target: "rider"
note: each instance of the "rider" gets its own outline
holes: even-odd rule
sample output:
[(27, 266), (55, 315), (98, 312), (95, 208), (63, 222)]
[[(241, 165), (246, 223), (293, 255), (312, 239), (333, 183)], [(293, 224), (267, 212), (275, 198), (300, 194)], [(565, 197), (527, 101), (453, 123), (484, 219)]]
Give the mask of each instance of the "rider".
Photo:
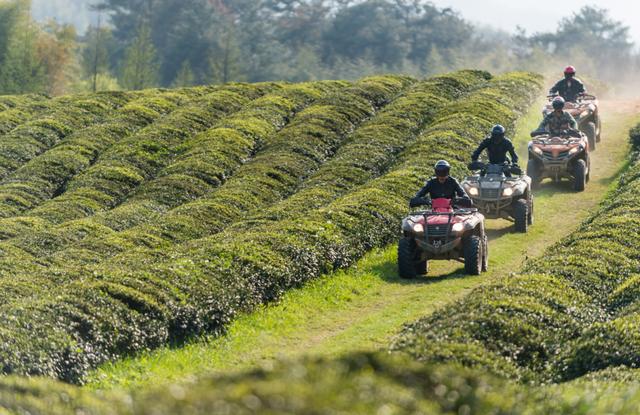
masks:
[(423, 196), (429, 195), (431, 199), (443, 198), (448, 199), (455, 200), (456, 198), (465, 200), (467, 204), (472, 204), (471, 200), (465, 191), (456, 179), (450, 176), (450, 164), (444, 160), (440, 160), (435, 165), (435, 177), (426, 182), (425, 186), (420, 189), (413, 199), (411, 199), (410, 206), (413, 207), (424, 204)]
[(552, 134), (560, 134), (565, 131), (569, 131), (571, 133), (575, 133), (577, 130), (577, 123), (573, 116), (568, 112), (564, 111), (565, 101), (562, 97), (557, 97), (553, 100), (552, 104), (554, 111), (545, 116), (545, 117), (535, 132), (543, 132), (547, 131)]
[(577, 78), (575, 78), (576, 72), (575, 68), (572, 66), (568, 66), (564, 72), (564, 78), (557, 82), (549, 91), (549, 95), (555, 95), (557, 94), (569, 102), (575, 102), (578, 96), (587, 93), (583, 83)]
[(483, 150), (487, 149), (489, 157), (489, 162), (492, 164), (502, 164), (509, 161), (507, 157), (508, 152), (511, 156), (511, 160), (514, 165), (517, 165), (519, 159), (512, 143), (505, 135), (506, 129), (501, 125), (495, 125), (492, 129), (490, 137), (483, 140), (477, 149), (472, 153), (472, 162), (477, 162)]

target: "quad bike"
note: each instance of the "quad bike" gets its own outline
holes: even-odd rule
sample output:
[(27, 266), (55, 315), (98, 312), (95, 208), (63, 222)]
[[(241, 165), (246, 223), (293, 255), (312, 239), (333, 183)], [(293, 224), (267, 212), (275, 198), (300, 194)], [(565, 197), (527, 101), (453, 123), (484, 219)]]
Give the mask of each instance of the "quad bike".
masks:
[(590, 159), (589, 154), (590, 148), (589, 141), (585, 134), (577, 131), (572, 134), (567, 131), (557, 134), (551, 134), (539, 131), (534, 131), (528, 147), (529, 158), (527, 166), (527, 174), (531, 179), (534, 187), (540, 183), (543, 179), (548, 177), (557, 182), (564, 178), (573, 179), (573, 188), (577, 191), (583, 191), (590, 177)]
[(462, 183), (462, 185), (480, 211), (488, 218), (493, 219), (503, 218), (514, 222), (516, 232), (526, 233), (529, 225), (533, 224), (533, 197), (531, 189), (532, 179), (528, 176), (523, 174), (520, 168), (509, 163), (499, 164), (486, 164), (479, 162), (473, 162), (468, 166), (475, 174), (466, 178)]
[[(581, 94), (575, 102), (566, 102), (564, 109), (570, 113), (576, 120), (579, 130), (585, 133), (589, 141), (591, 151), (595, 151), (597, 143), (601, 141), (601, 120), (599, 114), (599, 103), (596, 96), (585, 94)], [(548, 97), (550, 102), (544, 106), (543, 113), (544, 117), (553, 111), (552, 100), (557, 96), (553, 95)]]
[(470, 202), (467, 198), (468, 208), (454, 208), (458, 203), (462, 205), (461, 201), (453, 201), (449, 199), (435, 199), (431, 201), (422, 198), (420, 206), (432, 205), (430, 210), (412, 212), (402, 222), (403, 237), (399, 240), (398, 251), (398, 264), (400, 277), (409, 279), (428, 272), (428, 261), (433, 260), (457, 260), (464, 263), (466, 273), (473, 275), (479, 275), (488, 268), (488, 241), (484, 229), (484, 216), (471, 206)]

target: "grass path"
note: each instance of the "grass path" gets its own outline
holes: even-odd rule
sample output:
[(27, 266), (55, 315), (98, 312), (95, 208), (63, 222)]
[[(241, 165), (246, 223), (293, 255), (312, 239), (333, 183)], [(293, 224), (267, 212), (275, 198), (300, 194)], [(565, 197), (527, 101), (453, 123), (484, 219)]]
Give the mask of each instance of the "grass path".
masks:
[[(178, 349), (163, 349), (131, 359), (104, 366), (90, 377), (88, 387), (93, 389), (134, 388), (184, 379), (210, 371), (235, 371), (269, 363), (276, 357), (293, 357), (303, 354), (332, 356), (349, 351), (383, 349), (406, 322), (419, 318), (463, 296), (475, 287), (517, 271), (528, 257), (538, 256), (550, 245), (575, 229), (600, 202), (623, 167), (627, 150), (627, 131), (640, 117), (640, 102), (602, 101), (604, 124), (603, 140), (592, 157), (592, 179), (584, 193), (574, 193), (568, 181), (557, 185), (546, 181), (535, 194), (536, 222), (527, 235), (510, 233), (512, 224), (503, 220), (488, 221), (490, 241), (490, 272), (479, 277), (464, 276), (461, 264), (452, 262), (433, 262), (428, 276), (411, 281), (403, 281), (396, 276), (396, 246), (371, 252), (355, 267), (315, 281), (300, 289), (287, 292), (281, 302), (235, 320), (226, 335), (194, 342)], [(529, 131), (535, 127), (539, 119), (539, 104), (521, 121), (516, 139), (524, 165)]]

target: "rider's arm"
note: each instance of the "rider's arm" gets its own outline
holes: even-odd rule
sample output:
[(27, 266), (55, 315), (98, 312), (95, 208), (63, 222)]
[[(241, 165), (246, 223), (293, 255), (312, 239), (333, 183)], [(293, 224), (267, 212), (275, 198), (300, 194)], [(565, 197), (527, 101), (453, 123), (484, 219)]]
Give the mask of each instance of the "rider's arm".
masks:
[(553, 95), (559, 92), (562, 81), (558, 81), (549, 91), (549, 95)]
[(584, 94), (586, 93), (586, 89), (584, 85), (580, 80), (579, 82), (578, 80), (577, 85), (578, 94)]
[(464, 189), (456, 179), (455, 181), (455, 194), (460, 198), (470, 199), (469, 198), (469, 197)]
[(511, 157), (511, 160), (513, 164), (517, 164), (519, 159), (515, 151), (515, 149), (512, 143), (510, 141), (509, 143), (509, 147), (508, 151)]
[(482, 141), (478, 147), (472, 154), (472, 161), (477, 161), (482, 151), (488, 147), (488, 139), (487, 141), (486, 139)]
[(575, 119), (571, 114), (567, 113), (566, 112), (568, 123), (569, 121), (570, 128), (575, 130), (578, 128), (577, 123)]
[(432, 185), (431, 180), (430, 180), (421, 188), (415, 196), (415, 198), (421, 198), (423, 197), (430, 192)]
[(549, 114), (544, 117), (537, 130), (542, 131), (544, 131), (548, 125), (550, 120), (550, 115), (552, 114)]

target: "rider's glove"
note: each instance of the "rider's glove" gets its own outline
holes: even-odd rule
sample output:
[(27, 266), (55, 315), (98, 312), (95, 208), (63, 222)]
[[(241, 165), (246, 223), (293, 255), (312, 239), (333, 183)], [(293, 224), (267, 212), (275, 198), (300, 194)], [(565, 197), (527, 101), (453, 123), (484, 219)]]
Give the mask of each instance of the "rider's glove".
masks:
[(429, 201), (421, 197), (415, 197), (411, 199), (409, 205), (412, 208), (417, 207), (429, 204)]

